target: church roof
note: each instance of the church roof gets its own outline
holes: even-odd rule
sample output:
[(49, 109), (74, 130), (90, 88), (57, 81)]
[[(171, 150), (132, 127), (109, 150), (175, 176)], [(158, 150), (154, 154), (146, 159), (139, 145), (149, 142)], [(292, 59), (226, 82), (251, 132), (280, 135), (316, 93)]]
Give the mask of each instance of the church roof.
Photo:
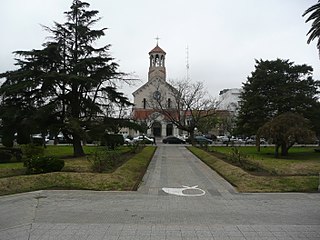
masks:
[(158, 44), (157, 44), (155, 48), (152, 49), (149, 53), (149, 54), (154, 53), (162, 53), (166, 54), (166, 52), (159, 47)]
[[(146, 88), (150, 85), (154, 84), (154, 82), (152, 81), (148, 81), (132, 93), (133, 97), (134, 96), (140, 91)], [(164, 86), (168, 87), (170, 90), (174, 92), (175, 91), (177, 91), (173, 86), (164, 80), (162, 80), (161, 83), (165, 85)]]

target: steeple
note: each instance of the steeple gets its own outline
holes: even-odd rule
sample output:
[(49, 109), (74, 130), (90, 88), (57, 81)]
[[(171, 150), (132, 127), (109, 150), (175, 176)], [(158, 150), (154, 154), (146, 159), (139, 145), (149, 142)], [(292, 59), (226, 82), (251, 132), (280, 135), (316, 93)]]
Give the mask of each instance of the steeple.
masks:
[(159, 38), (155, 38), (157, 39), (157, 43), (156, 47), (152, 49), (149, 53), (150, 62), (148, 78), (148, 81), (151, 81), (157, 79), (161, 79), (165, 81), (166, 81), (166, 77), (165, 58), (166, 52), (159, 47), (158, 42)]

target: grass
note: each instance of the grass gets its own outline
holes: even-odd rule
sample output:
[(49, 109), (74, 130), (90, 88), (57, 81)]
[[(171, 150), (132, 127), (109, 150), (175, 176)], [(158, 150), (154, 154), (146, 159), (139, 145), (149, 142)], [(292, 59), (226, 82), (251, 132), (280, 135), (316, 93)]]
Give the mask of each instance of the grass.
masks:
[[(44, 154), (48, 156), (54, 156), (59, 157), (66, 158), (70, 157), (71, 159), (73, 156), (73, 149), (72, 145), (55, 145), (57, 146), (52, 145), (48, 145), (45, 149)], [(94, 146), (90, 145), (90, 146), (86, 145), (87, 146), (83, 146), (83, 149), (86, 154), (93, 154), (96, 150), (97, 146)], [(128, 149), (125, 147), (121, 147), (119, 151), (123, 150), (124, 149)]]
[[(250, 164), (259, 167), (269, 173), (276, 175), (287, 175), (285, 176), (298, 175), (302, 176), (305, 175), (318, 175), (320, 172), (320, 154), (314, 151), (314, 148), (310, 147), (292, 147), (289, 151), (288, 156), (283, 157), (279, 158), (275, 158), (273, 154), (275, 149), (272, 147), (262, 147), (260, 152), (257, 151), (255, 147), (247, 147), (237, 147), (240, 152), (245, 156), (245, 160)], [(232, 147), (210, 147), (209, 150), (215, 152), (222, 153), (228, 155), (232, 153)]]
[[(63, 172), (57, 172), (44, 174), (30, 175), (23, 175), (0, 178), (0, 195), (1, 195), (32, 191), (43, 189), (73, 189), (96, 190), (118, 190), (116, 191), (132, 190), (136, 189), (147, 168), (156, 148), (152, 146), (148, 146), (128, 160), (126, 162), (111, 173), (94, 173), (88, 171), (88, 162), (85, 158), (65, 159), (65, 168)], [(57, 154), (68, 153), (67, 146), (64, 146), (57, 151)], [(79, 171), (66, 170), (70, 167)], [(124, 149), (119, 151), (125, 151)], [(48, 150), (52, 151), (53, 149)]]
[[(231, 164), (204, 150), (194, 147), (189, 147), (189, 150), (192, 152), (209, 166), (216, 171), (228, 181), (237, 188), (238, 191), (243, 192), (313, 192), (317, 191), (319, 180), (319, 175), (294, 175), (290, 176), (286, 175), (262, 175), (262, 176), (251, 174), (239, 167)], [(281, 159), (273, 160), (269, 158), (273, 161), (268, 165), (272, 165), (272, 169), (277, 169), (277, 164), (281, 165), (281, 161), (288, 161)], [(252, 161), (262, 161), (257, 155)], [(228, 148), (224, 148), (220, 151), (225, 153), (230, 150)], [(304, 161), (301, 159), (295, 160), (293, 158), (292, 161)], [(247, 149), (247, 154), (251, 151), (253, 149)], [(281, 171), (285, 171), (284, 164)], [(292, 168), (289, 163), (290, 172)], [(310, 162), (314, 160), (306, 160)], [(320, 164), (320, 160), (318, 160), (318, 164)], [(217, 151), (216, 147), (214, 147)]]

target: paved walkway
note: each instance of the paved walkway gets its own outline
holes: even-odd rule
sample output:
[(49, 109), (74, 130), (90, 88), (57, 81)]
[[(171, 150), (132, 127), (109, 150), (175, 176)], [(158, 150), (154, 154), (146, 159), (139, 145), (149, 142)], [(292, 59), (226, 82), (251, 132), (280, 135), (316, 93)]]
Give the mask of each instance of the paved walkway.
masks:
[[(43, 191), (0, 197), (0, 240), (14, 239), (33, 240), (60, 239), (65, 240), (77, 239), (94, 240), (127, 240), (131, 239), (148, 240), (182, 240), (201, 239), (205, 240), (224, 239), (269, 239), (320, 239), (320, 194), (301, 194), (297, 193), (275, 194), (241, 194), (236, 192), (234, 188), (190, 153), (183, 146), (175, 145), (160, 145), (137, 192), (105, 192), (83, 191)], [(182, 186), (199, 186), (191, 189)]]

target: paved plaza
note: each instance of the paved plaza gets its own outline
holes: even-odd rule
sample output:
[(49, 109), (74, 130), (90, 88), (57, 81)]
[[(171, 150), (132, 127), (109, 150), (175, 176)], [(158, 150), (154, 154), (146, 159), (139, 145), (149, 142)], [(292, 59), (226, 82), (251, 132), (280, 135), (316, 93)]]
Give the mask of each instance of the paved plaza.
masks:
[(159, 145), (141, 185), (137, 192), (111, 192), (47, 190), (0, 197), (0, 240), (16, 239), (21, 240), (130, 240), (192, 240), (199, 239), (204, 240), (231, 239), (244, 240), (263, 239), (267, 240), (312, 239), (320, 239), (320, 193), (294, 193), (250, 194), (238, 193), (233, 187), (189, 152), (184, 146), (176, 145)]

